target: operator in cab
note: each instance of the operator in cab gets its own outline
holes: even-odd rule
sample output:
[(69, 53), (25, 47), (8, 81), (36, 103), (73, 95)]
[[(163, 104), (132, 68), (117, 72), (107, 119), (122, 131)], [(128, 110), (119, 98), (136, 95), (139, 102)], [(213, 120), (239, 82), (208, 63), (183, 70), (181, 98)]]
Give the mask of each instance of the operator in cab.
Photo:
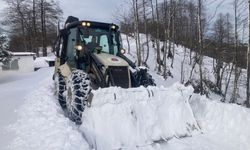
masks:
[(98, 45), (96, 36), (93, 36), (91, 40), (91, 42), (89, 42), (86, 46), (91, 52), (95, 52), (93, 51), (97, 48), (95, 47), (99, 47), (99, 43)]

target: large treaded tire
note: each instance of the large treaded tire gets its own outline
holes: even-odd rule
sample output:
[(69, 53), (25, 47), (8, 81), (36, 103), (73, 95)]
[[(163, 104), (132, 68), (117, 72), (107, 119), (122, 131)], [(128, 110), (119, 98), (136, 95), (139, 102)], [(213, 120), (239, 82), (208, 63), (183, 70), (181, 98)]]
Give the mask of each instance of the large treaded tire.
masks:
[(135, 72), (135, 76), (134, 74), (135, 79), (133, 80), (136, 80), (139, 85), (137, 86), (142, 86), (146, 87), (151, 86), (156, 86), (156, 85), (153, 78), (152, 77), (147, 71), (147, 69), (143, 69), (145, 68), (138, 70), (140, 71)]
[(91, 86), (90, 84), (91, 82), (88, 76), (88, 74), (80, 70), (73, 70), (71, 74), (68, 79), (67, 85), (66, 98), (66, 106), (69, 118), (77, 124), (81, 124), (82, 123), (81, 119), (82, 117), (82, 113), (87, 105), (88, 103), (89, 96), (91, 91)]
[(145, 77), (146, 76), (141, 82), (141, 86), (142, 85), (145, 87), (152, 86), (156, 86), (156, 85), (153, 78), (152, 77), (149, 73), (146, 73)]
[(61, 104), (62, 109), (66, 109), (66, 100), (64, 95), (63, 94), (66, 90), (66, 83), (64, 78), (59, 72), (58, 74), (58, 91), (57, 89), (58, 93), (58, 99), (60, 106)]

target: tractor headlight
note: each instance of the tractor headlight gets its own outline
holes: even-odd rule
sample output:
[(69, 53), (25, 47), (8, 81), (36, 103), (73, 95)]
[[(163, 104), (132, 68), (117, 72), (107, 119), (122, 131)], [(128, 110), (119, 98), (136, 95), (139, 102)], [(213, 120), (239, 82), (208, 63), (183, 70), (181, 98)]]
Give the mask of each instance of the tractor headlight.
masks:
[(88, 24), (86, 22), (82, 22), (82, 26), (86, 26)]
[(81, 25), (85, 27), (87, 26), (88, 27), (92, 26), (91, 25), (91, 23), (89, 22), (82, 22)]
[(123, 54), (127, 53), (126, 52), (126, 50), (125, 49), (121, 49), (120, 53)]
[(75, 45), (75, 49), (81, 51), (83, 48), (81, 45)]
[(113, 25), (112, 24), (111, 29), (115, 30), (117, 28), (115, 27), (117, 26)]

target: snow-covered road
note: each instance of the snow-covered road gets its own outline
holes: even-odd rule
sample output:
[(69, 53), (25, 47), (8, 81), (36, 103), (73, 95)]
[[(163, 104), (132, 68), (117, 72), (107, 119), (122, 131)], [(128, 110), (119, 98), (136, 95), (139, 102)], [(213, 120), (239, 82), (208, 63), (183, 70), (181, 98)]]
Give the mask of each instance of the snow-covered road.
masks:
[(14, 71), (0, 72), (0, 103), (1, 101), (0, 116), (1, 119), (0, 124), (0, 139), (1, 137), (0, 144), (0, 149), (3, 150), (6, 145), (10, 144), (11, 139), (13, 139), (14, 135), (6, 131), (6, 127), (10, 124), (15, 122), (17, 119), (17, 113), (14, 112), (19, 108), (20, 104), (21, 106), (24, 102), (26, 96), (30, 95), (27, 93), (31, 93), (34, 89), (34, 88), (38, 88), (37, 83), (42, 81), (51, 74), (51, 70), (50, 69), (46, 70), (42, 70), (41, 74), (40, 71), (31, 73), (21, 73)]
[[(94, 103), (92, 108), (89, 108), (83, 116), (86, 120), (82, 126), (77, 126), (64, 116), (63, 112), (58, 104), (54, 94), (54, 85), (51, 78), (53, 70), (51, 67), (46, 69), (42, 69), (37, 72), (24, 74), (1, 75), (0, 80), (1, 120), (0, 145), (0, 149), (40, 150), (63, 150), (72, 150), (98, 148), (98, 150), (107, 149), (107, 143), (115, 145), (120, 142), (123, 142), (123, 149), (140, 149), (144, 150), (148, 149), (165, 150), (165, 149), (172, 150), (246, 150), (250, 149), (250, 145), (249, 141), (250, 137), (250, 110), (237, 105), (225, 104), (208, 100), (204, 97), (197, 95), (193, 95), (189, 101), (194, 115), (201, 129), (200, 132), (192, 132), (191, 137), (179, 138), (176, 136), (167, 142), (151, 143), (131, 146), (125, 144), (130, 143), (133, 139), (141, 141), (142, 137), (136, 137), (133, 135), (143, 135), (146, 141), (150, 141), (146, 135), (150, 135), (153, 123), (155, 118), (162, 119), (157, 122), (155, 129), (164, 129), (163, 133), (153, 134), (151, 135), (161, 135), (168, 134), (169, 128), (162, 126), (168, 123), (172, 124), (172, 127), (179, 126), (178, 122), (170, 121), (164, 123), (165, 119), (164, 113), (170, 110), (159, 109), (158, 116), (153, 117), (156, 112), (152, 103), (146, 104), (141, 101), (144, 106), (138, 106), (135, 102), (132, 106), (130, 103), (122, 103), (127, 101), (131, 101), (129, 97), (117, 102), (119, 109), (113, 107), (111, 102), (104, 99), (100, 99), (100, 103)], [(182, 96), (175, 91), (180, 88), (183, 93), (183, 99), (187, 99), (187, 93), (185, 96), (185, 92), (191, 89), (182, 88), (178, 83), (168, 88), (164, 97), (165, 98), (170, 95)], [(137, 112), (133, 112), (138, 120), (145, 121), (145, 123), (139, 122), (128, 122), (130, 117), (126, 116), (128, 109), (124, 110), (124, 108), (132, 108), (135, 110), (142, 110)], [(126, 115), (122, 119), (118, 119), (118, 114)], [(114, 114), (108, 118), (104, 118), (105, 114)], [(152, 109), (143, 113), (142, 108)], [(143, 134), (133, 133), (141, 129)], [(164, 106), (164, 101), (158, 101), (163, 104), (156, 107)], [(127, 134), (127, 138), (123, 135), (119, 135), (118, 131), (122, 134)], [(124, 125), (119, 127), (122, 121), (125, 121)], [(111, 147), (111, 149), (118, 149), (122, 147)], [(142, 112), (141, 119), (137, 116)], [(85, 127), (92, 127), (93, 131)], [(103, 114), (97, 118), (98, 113)], [(108, 131), (113, 128), (114, 132)], [(100, 91), (95, 92), (100, 95)], [(146, 122), (145, 118), (150, 120)], [(108, 141), (103, 143), (104, 139)], [(131, 99), (136, 98), (131, 96)], [(120, 90), (114, 88), (113, 90)], [(174, 97), (171, 98), (175, 101)]]

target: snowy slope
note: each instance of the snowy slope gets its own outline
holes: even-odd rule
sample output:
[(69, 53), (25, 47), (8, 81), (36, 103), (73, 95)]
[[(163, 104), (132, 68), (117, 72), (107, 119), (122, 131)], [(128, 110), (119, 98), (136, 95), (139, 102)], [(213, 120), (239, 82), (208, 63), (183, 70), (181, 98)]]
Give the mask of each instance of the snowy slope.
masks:
[[(153, 48), (153, 44), (150, 40), (149, 45), (150, 49), (149, 50), (149, 57), (147, 63), (149, 67), (149, 72), (158, 83), (158, 85), (170, 86), (177, 82), (181, 82), (181, 63), (184, 61), (183, 65), (184, 83), (189, 80), (193, 64), (193, 60), (190, 60), (190, 50), (180, 45), (175, 45), (175, 56), (173, 65), (173, 69), (170, 65), (171, 63), (171, 59), (166, 59), (167, 68), (171, 73), (174, 77), (168, 77), (165, 82), (162, 76), (156, 73), (157, 72), (156, 61), (156, 50), (154, 46)], [(214, 69), (213, 71), (214, 64), (213, 59), (204, 55), (203, 62), (203, 78), (211, 81), (215, 84)], [(238, 88), (237, 103), (242, 104), (246, 99), (246, 84), (245, 86), (246, 78), (246, 70), (243, 68), (241, 74), (239, 78)], [(131, 52), (126, 54), (129, 58), (135, 61), (136, 59), (136, 43), (134, 38), (130, 37), (129, 38)], [(222, 80), (222, 90), (225, 91), (225, 84), (230, 76), (226, 75), (229, 74), (230, 70), (232, 64), (229, 64), (226, 68), (224, 73), (224, 77)], [(232, 74), (230, 82), (227, 93), (226, 102), (229, 102), (232, 94), (233, 88), (234, 72)], [(197, 64), (194, 69), (193, 74), (191, 80), (199, 80), (199, 68)], [(145, 34), (140, 34), (140, 38), (142, 47), (146, 54), (146, 38)], [(123, 45), (126, 50), (128, 49), (126, 38), (124, 34), (122, 34)], [(209, 95), (211, 99), (215, 99), (220, 98), (211, 92)], [(196, 53), (191, 52), (192, 59)], [(160, 47), (163, 47), (163, 42), (160, 42)], [(163, 54), (162, 52), (161, 58)], [(185, 60), (184, 58), (185, 55)]]

